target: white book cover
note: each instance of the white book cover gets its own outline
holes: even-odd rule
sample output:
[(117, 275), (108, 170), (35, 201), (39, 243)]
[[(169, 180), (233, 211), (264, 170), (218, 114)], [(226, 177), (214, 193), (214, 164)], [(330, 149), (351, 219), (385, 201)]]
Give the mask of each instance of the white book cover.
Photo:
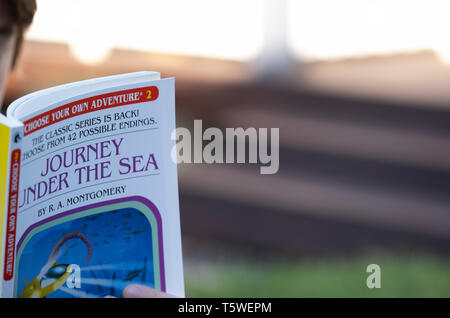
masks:
[(161, 79), (157, 72), (139, 72), (72, 83), (44, 90), (24, 96), (10, 105), (6, 118), (0, 123), (5, 132), (2, 136), (2, 143), (8, 142), (2, 155), (9, 160), (2, 167), (5, 188), (0, 189), (4, 208), (0, 223), (2, 231), (1, 297), (91, 297), (120, 296), (124, 287), (132, 283), (142, 284), (178, 296), (184, 297), (184, 290), (176, 163), (171, 160), (171, 152), (175, 142), (171, 139), (171, 133), (175, 128), (175, 94), (173, 78)]

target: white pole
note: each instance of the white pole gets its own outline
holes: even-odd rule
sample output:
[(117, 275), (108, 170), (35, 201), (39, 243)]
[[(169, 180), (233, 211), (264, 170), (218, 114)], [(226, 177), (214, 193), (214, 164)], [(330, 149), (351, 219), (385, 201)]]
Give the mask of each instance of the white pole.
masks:
[(287, 0), (264, 0), (264, 19), (263, 42), (263, 46), (261, 54), (255, 59), (254, 63), (255, 79), (261, 81), (273, 79), (282, 80), (287, 80), (291, 78), (296, 68), (296, 64), (289, 52), (287, 40)]

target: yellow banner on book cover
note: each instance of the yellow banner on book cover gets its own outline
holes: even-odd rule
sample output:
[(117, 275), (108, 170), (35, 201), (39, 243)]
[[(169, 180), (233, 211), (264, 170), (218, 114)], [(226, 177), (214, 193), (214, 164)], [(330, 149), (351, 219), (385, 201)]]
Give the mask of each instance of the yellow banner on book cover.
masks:
[(8, 172), (9, 152), (10, 128), (0, 124), (0, 238), (1, 254), (0, 259), (1, 263), (0, 267), (3, 273), (3, 251), (5, 232), (4, 234), (7, 207), (6, 205), (7, 197)]

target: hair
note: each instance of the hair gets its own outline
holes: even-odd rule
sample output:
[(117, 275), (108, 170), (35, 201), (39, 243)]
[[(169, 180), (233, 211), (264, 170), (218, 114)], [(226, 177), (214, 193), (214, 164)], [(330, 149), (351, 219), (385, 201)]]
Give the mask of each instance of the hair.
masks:
[(4, 0), (9, 8), (10, 8), (12, 16), (17, 27), (17, 33), (16, 38), (15, 49), (13, 57), (13, 67), (16, 62), (20, 52), (22, 45), (24, 32), (27, 28), (32, 22), (36, 9), (36, 0)]

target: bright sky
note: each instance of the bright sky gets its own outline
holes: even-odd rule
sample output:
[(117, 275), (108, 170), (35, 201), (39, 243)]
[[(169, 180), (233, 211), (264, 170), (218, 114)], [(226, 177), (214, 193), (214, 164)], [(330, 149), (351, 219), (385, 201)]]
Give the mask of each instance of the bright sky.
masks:
[(308, 59), (338, 58), (348, 56), (410, 51), (421, 49), (433, 49), (450, 60), (450, 43), (449, 39), (450, 23), (449, 15), (450, 9), (450, 1), (446, 0), (290, 0), (289, 17), (290, 24), (289, 33), (290, 45), (298, 55)]
[(243, 60), (254, 57), (261, 48), (262, 6), (260, 0), (233, 0), (221, 1), (199, 0), (119, 0), (39, 0), (38, 10), (33, 24), (28, 34), (28, 38), (69, 43), (77, 56), (86, 61), (99, 59), (112, 47), (132, 48), (153, 51), (207, 56)]
[[(38, 11), (33, 25), (28, 34), (28, 38), (69, 43), (75, 55), (84, 62), (95, 62), (105, 56), (110, 48), (115, 47), (243, 60), (249, 60), (257, 56), (263, 46), (263, 21), (265, 1), (283, 1), (278, 0), (127, 0), (38, 0)], [(400, 52), (433, 48), (450, 61), (450, 44), (447, 33), (450, 28), (450, 19), (446, 17), (450, 8), (449, 0), (285, 0), (288, 2), (286, 20), (289, 47), (295, 55), (305, 60), (324, 59), (382, 53)]]

